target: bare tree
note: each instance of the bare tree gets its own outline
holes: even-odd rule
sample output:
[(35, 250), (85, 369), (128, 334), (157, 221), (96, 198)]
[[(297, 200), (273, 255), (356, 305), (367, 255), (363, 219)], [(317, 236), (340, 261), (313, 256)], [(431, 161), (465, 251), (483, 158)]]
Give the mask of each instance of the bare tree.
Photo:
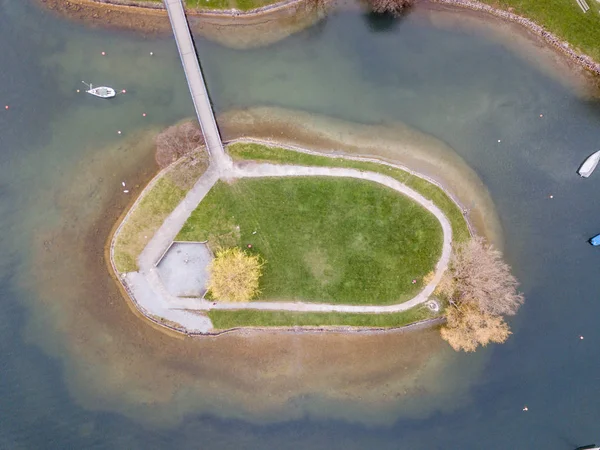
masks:
[(455, 288), (452, 300), (459, 304), (474, 303), (484, 313), (497, 316), (504, 315), (514, 315), (525, 300), (522, 294), (517, 291), (519, 283), (511, 273), (511, 267), (503, 261), (501, 253), (488, 244), (480, 237), (474, 237), (470, 241), (459, 246), (454, 253), (450, 266)]
[(194, 122), (189, 121), (178, 125), (171, 126), (158, 134), (155, 140), (156, 146), (156, 150), (155, 159), (160, 168), (164, 168), (183, 156), (192, 152), (204, 144), (204, 139), (198, 124)]
[(404, 13), (414, 4), (414, 0), (369, 0), (372, 10), (377, 13), (387, 13), (397, 17), (401, 16)]
[(450, 306), (446, 313), (447, 323), (440, 331), (442, 338), (448, 342), (455, 351), (474, 352), (479, 345), (486, 346), (489, 342), (501, 343), (505, 342), (511, 333), (509, 328), (502, 317), (489, 314), (483, 312), (474, 304), (466, 304), (461, 306)]

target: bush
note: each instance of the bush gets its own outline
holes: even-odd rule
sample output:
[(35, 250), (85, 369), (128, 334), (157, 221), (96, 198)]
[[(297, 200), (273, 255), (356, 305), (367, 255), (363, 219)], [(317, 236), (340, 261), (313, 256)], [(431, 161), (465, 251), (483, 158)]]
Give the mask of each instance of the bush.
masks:
[(524, 301), (523, 295), (517, 291), (518, 282), (511, 272), (510, 266), (503, 261), (501, 253), (488, 244), (480, 237), (474, 237), (469, 241), (458, 246), (452, 257), (449, 269), (436, 289), (436, 293), (451, 304), (446, 310), (447, 323), (441, 330), (441, 335), (455, 350), (474, 351), (478, 345), (486, 346), (489, 342), (503, 343), (511, 333), (502, 316), (515, 314)]
[(216, 300), (232, 302), (245, 302), (249, 301), (259, 293), (259, 279), (262, 273), (262, 268), (263, 264), (257, 256), (245, 254), (240, 248), (235, 247), (218, 251), (216, 257), (209, 266), (209, 278), (208, 289), (210, 293)]
[(502, 317), (489, 314), (483, 312), (474, 304), (467, 304), (460, 306), (453, 305), (446, 309), (447, 324), (441, 330), (441, 336), (457, 351), (474, 352), (479, 345), (486, 346), (489, 342), (501, 343), (505, 342), (511, 333), (509, 328)]
[(452, 300), (458, 304), (475, 303), (482, 312), (493, 315), (514, 315), (524, 301), (523, 295), (517, 291), (519, 283), (511, 273), (511, 267), (502, 260), (502, 254), (484, 241), (481, 237), (474, 237), (469, 241), (458, 246), (454, 253), (450, 266), (455, 292)]
[(155, 160), (161, 169), (171, 164), (183, 156), (189, 154), (204, 144), (204, 139), (198, 124), (194, 122), (190, 121), (170, 127), (158, 134), (155, 140), (156, 146)]
[(377, 13), (387, 13), (392, 15), (398, 17), (404, 13), (408, 9), (413, 6), (415, 0), (369, 0), (372, 10)]

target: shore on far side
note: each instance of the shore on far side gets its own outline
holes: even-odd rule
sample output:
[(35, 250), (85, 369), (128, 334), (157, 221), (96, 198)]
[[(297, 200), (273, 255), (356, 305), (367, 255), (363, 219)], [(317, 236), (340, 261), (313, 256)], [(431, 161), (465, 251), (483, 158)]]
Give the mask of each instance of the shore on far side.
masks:
[[(327, 16), (328, 12), (361, 9), (367, 13), (367, 6), (348, 1), (285, 0), (247, 11), (227, 10), (188, 9), (188, 17), (192, 31), (222, 45), (239, 49), (259, 47), (272, 44), (315, 24)], [(514, 13), (512, 8), (504, 9), (482, 2), (470, 0), (426, 0), (413, 7), (414, 12), (428, 11), (435, 15), (438, 11), (457, 12), (455, 20), (445, 23), (460, 28), (466, 24), (461, 21), (462, 12), (470, 12), (465, 19), (467, 25), (477, 19), (487, 26), (495, 22), (511, 25), (511, 32), (527, 37), (537, 36), (536, 42), (532, 42), (533, 46), (546, 45), (554, 50), (565, 60), (595, 75), (600, 75), (600, 63), (548, 29), (528, 18)], [(131, 30), (148, 34), (167, 34), (172, 31), (163, 5), (137, 0), (35, 0), (42, 6), (70, 19), (81, 21), (91, 26)], [(596, 77), (595, 84), (600, 85)], [(434, 19), (431, 24), (437, 25)], [(516, 44), (513, 48), (520, 49)]]

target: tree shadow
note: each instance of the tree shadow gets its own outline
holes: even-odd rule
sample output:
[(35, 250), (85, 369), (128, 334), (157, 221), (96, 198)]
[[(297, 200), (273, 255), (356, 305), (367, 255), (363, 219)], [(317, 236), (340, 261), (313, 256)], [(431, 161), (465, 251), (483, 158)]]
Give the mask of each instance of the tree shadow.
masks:
[(390, 13), (377, 13), (373, 11), (369, 11), (363, 15), (364, 18), (370, 30), (376, 32), (383, 32), (390, 31), (397, 28), (402, 21), (404, 17), (397, 17)]

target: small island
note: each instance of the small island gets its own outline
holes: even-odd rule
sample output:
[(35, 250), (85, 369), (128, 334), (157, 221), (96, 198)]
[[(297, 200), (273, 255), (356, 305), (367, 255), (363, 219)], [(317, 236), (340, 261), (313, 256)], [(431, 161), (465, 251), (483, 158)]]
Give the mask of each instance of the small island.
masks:
[[(167, 129), (157, 137), (157, 161), (165, 168), (149, 183), (115, 232), (111, 248), (112, 265), (137, 308), (154, 323), (189, 335), (218, 334), (247, 327), (323, 331), (380, 331), (412, 325), (440, 324), (454, 307), (457, 290), (452, 277), (459, 259), (452, 256), (452, 247), (474, 250), (479, 259), (488, 254), (502, 262), (484, 241), (473, 238), (462, 208), (439, 184), (406, 168), (367, 158), (321, 155), (311, 151), (247, 139), (226, 145), (229, 161), (217, 168), (209, 166), (200, 131), (191, 121)], [(256, 285), (247, 297), (219, 297), (210, 286), (215, 274), (215, 263), (230, 250), (257, 261)], [(480, 343), (504, 341), (509, 333), (505, 322), (497, 322), (495, 331)], [(227, 271), (236, 264), (230, 260), (221, 265), (221, 277), (231, 284), (238, 283), (235, 273)], [(507, 265), (497, 266), (504, 270), (517, 307), (522, 301)], [(488, 321), (517, 310), (511, 307), (490, 314)], [(197, 202), (189, 195), (190, 190), (200, 191)], [(172, 237), (164, 249), (166, 235), (170, 233)]]
[[(169, 179), (165, 182), (161, 174), (144, 190), (117, 230), (110, 247), (110, 262), (137, 309), (156, 324), (191, 335), (220, 333), (243, 327), (269, 326), (348, 327), (374, 328), (372, 318), (382, 329), (446, 319), (440, 335), (456, 350), (472, 351), (491, 342), (504, 342), (511, 333), (502, 316), (515, 314), (524, 300), (515, 278), (497, 250), (472, 233), (460, 207), (439, 184), (413, 170), (362, 157), (325, 157), (302, 148), (285, 148), (281, 143), (247, 139), (224, 146), (195, 52), (193, 40), (182, 2), (165, 2), (201, 130), (191, 122), (172, 127), (157, 137), (157, 163), (168, 166)], [(388, 12), (399, 14), (410, 4), (397, 1)], [(130, 219), (139, 202), (145, 218)], [(131, 244), (125, 251), (121, 246), (134, 242), (144, 249), (138, 255)], [(181, 181), (171, 166), (188, 174)], [(194, 171), (207, 166), (206, 170), (195, 180)], [(208, 157), (202, 159), (201, 141)], [(137, 221), (138, 229), (128, 227)], [(142, 239), (138, 228), (145, 228)]]

